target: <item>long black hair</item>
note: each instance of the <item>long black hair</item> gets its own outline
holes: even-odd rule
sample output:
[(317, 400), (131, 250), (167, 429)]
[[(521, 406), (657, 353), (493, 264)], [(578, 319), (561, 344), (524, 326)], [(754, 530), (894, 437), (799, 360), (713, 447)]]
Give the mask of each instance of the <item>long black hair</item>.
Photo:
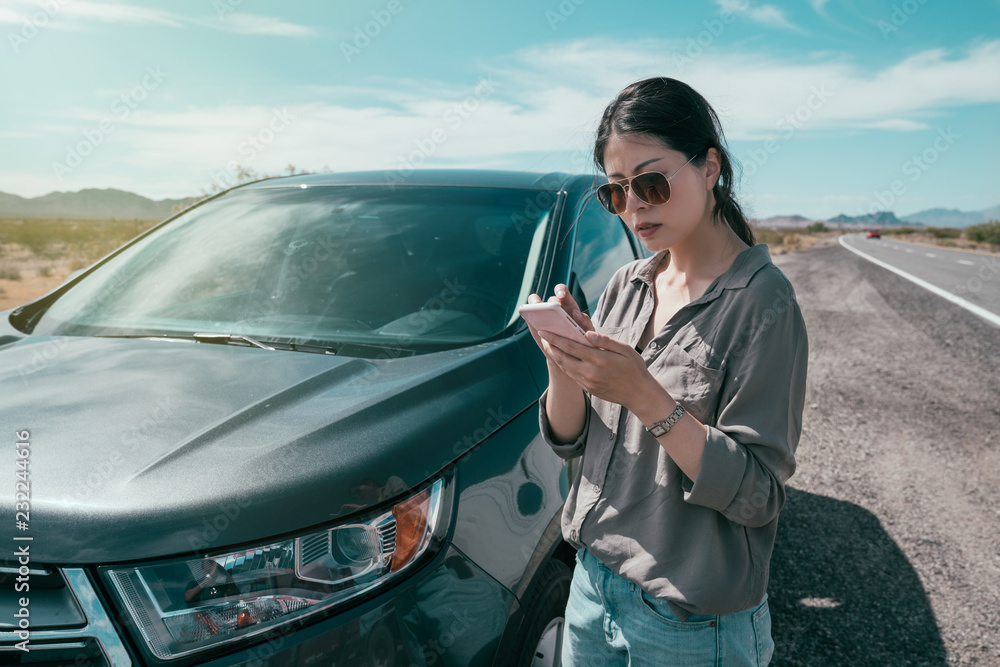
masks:
[(682, 153), (688, 158), (697, 155), (692, 164), (699, 165), (704, 163), (709, 148), (716, 148), (720, 159), (720, 175), (713, 189), (714, 199), (713, 218), (728, 223), (735, 233), (749, 246), (755, 245), (755, 235), (733, 193), (733, 165), (726, 148), (720, 121), (710, 104), (690, 86), (673, 78), (656, 77), (634, 83), (623, 89), (604, 111), (598, 130), (594, 150), (594, 159), (599, 169), (604, 173), (604, 156), (608, 140), (614, 135), (646, 135), (656, 138), (668, 148)]

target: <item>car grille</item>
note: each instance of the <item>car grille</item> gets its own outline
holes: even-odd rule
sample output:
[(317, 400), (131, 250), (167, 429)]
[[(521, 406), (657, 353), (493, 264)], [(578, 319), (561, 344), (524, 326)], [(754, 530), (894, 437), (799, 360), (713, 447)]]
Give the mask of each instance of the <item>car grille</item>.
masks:
[[(31, 665), (35, 667), (54, 667), (86, 665), (90, 667), (129, 667), (133, 664), (107, 613), (104, 609), (86, 572), (78, 568), (65, 569), (32, 567), (27, 574), (29, 592), (15, 591), (18, 566), (4, 563), (0, 568), (0, 665)], [(27, 652), (16, 647), (21, 640), (17, 633), (18, 627), (15, 615), (21, 607), (18, 600), (27, 597), (30, 623)]]

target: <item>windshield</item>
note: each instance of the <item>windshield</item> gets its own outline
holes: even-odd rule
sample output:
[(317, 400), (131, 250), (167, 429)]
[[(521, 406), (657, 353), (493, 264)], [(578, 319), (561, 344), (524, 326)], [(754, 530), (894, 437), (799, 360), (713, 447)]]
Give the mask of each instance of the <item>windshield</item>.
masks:
[(535, 192), (507, 189), (434, 187), (315, 186), (307, 188), (263, 188), (234, 191), (191, 210), (114, 257), (57, 299), (37, 322), (33, 332), (42, 335), (190, 335), (197, 333), (238, 334), (263, 339), (441, 348), (478, 342), (497, 335), (517, 318), (516, 308), (532, 290), (551, 210), (524, 204), (538, 199)]

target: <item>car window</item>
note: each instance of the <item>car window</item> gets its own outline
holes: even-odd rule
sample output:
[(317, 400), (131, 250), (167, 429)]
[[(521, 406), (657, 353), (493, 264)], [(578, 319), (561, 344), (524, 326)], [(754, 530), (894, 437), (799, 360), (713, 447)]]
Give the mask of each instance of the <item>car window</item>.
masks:
[(586, 303), (580, 303), (581, 307), (592, 313), (600, 295), (617, 269), (636, 259), (627, 229), (619, 217), (609, 214), (593, 197), (589, 197), (583, 204), (576, 223), (577, 230), (574, 250), (571, 283), (570, 287), (579, 303), (581, 294)]
[(524, 201), (538, 193), (509, 189), (413, 186), (406, 187), (316, 186), (308, 188), (263, 188), (234, 191), (184, 214), (119, 254), (61, 296), (38, 321), (34, 332), (49, 335), (95, 335), (233, 333), (273, 340), (346, 341), (373, 345), (466, 344), (496, 336), (516, 317), (516, 306), (534, 281), (551, 210), (536, 206), (525, 211)]

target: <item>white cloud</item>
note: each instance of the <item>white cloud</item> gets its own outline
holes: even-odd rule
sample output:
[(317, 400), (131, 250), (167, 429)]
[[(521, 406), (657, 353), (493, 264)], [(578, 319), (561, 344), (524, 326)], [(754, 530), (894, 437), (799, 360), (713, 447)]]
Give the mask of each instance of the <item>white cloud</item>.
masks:
[(182, 26), (182, 20), (173, 13), (126, 4), (93, 2), (85, 0), (75, 0), (61, 5), (60, 12), (67, 16), (110, 23), (147, 23), (163, 25), (176, 28)]
[(25, 19), (24, 15), (9, 8), (5, 7), (0, 7), (0, 23), (20, 24)]
[(273, 17), (241, 13), (235, 13), (216, 21), (206, 21), (199, 24), (225, 31), (243, 34), (278, 36), (281, 37), (303, 37), (315, 34), (311, 28), (287, 22)]
[[(801, 29), (788, 20), (783, 11), (774, 5), (766, 4), (759, 6), (751, 6), (750, 0), (716, 0), (721, 10), (745, 16), (758, 23), (771, 27), (801, 31)], [(826, 0), (818, 0), (820, 8)], [(811, 0), (815, 9), (817, 4), (817, 0)]]
[(883, 129), (897, 131), (914, 131), (931, 129), (931, 126), (926, 123), (909, 120), (907, 119), (896, 118), (878, 121), (870, 123), (864, 126), (871, 129)]
[[(605, 105), (626, 84), (647, 76), (676, 75), (673, 55), (682, 45), (674, 42), (610, 43), (603, 41), (551, 45), (518, 51), (482, 72), (492, 90), (478, 87), (475, 79), (460, 87), (437, 81), (386, 81), (378, 87), (311, 87), (302, 91), (307, 103), (288, 104), (291, 121), (258, 151), (247, 139), (266, 135), (274, 109), (262, 106), (199, 106), (168, 111), (140, 108), (122, 123), (87, 163), (48, 190), (113, 185), (157, 197), (189, 195), (208, 185), (210, 174), (235, 161), (261, 172), (280, 173), (288, 163), (314, 170), (328, 164), (333, 170), (392, 169), (405, 165), (532, 168), (588, 171), (593, 134)], [(934, 48), (874, 71), (847, 57), (827, 54), (789, 61), (753, 52), (735, 52), (714, 46), (686, 65), (680, 77), (706, 96), (720, 114), (729, 139), (753, 140), (782, 135), (794, 120), (797, 132), (835, 136), (842, 132), (912, 131), (935, 126), (930, 120), (952, 107), (1000, 103), (1000, 88), (982, 83), (1000, 80), (1000, 43), (1000, 39), (957, 54)], [(57, 115), (39, 120), (52, 126), (44, 133), (67, 143), (80, 140), (80, 127), (94, 127), (95, 117)], [(39, 126), (16, 129), (38, 133)]]
[(299, 37), (315, 35), (315, 31), (308, 27), (287, 22), (277, 18), (251, 14), (233, 10), (228, 15), (215, 19), (192, 18), (172, 12), (148, 8), (126, 3), (112, 2), (98, 2), (91, 0), (77, 0), (45, 3), (34, 0), (4, 0), (6, 7), (0, 9), (0, 23), (22, 24), (26, 21), (37, 25), (51, 25), (62, 30), (92, 23), (113, 23), (152, 24), (175, 28), (195, 25), (234, 33), (288, 37)]

